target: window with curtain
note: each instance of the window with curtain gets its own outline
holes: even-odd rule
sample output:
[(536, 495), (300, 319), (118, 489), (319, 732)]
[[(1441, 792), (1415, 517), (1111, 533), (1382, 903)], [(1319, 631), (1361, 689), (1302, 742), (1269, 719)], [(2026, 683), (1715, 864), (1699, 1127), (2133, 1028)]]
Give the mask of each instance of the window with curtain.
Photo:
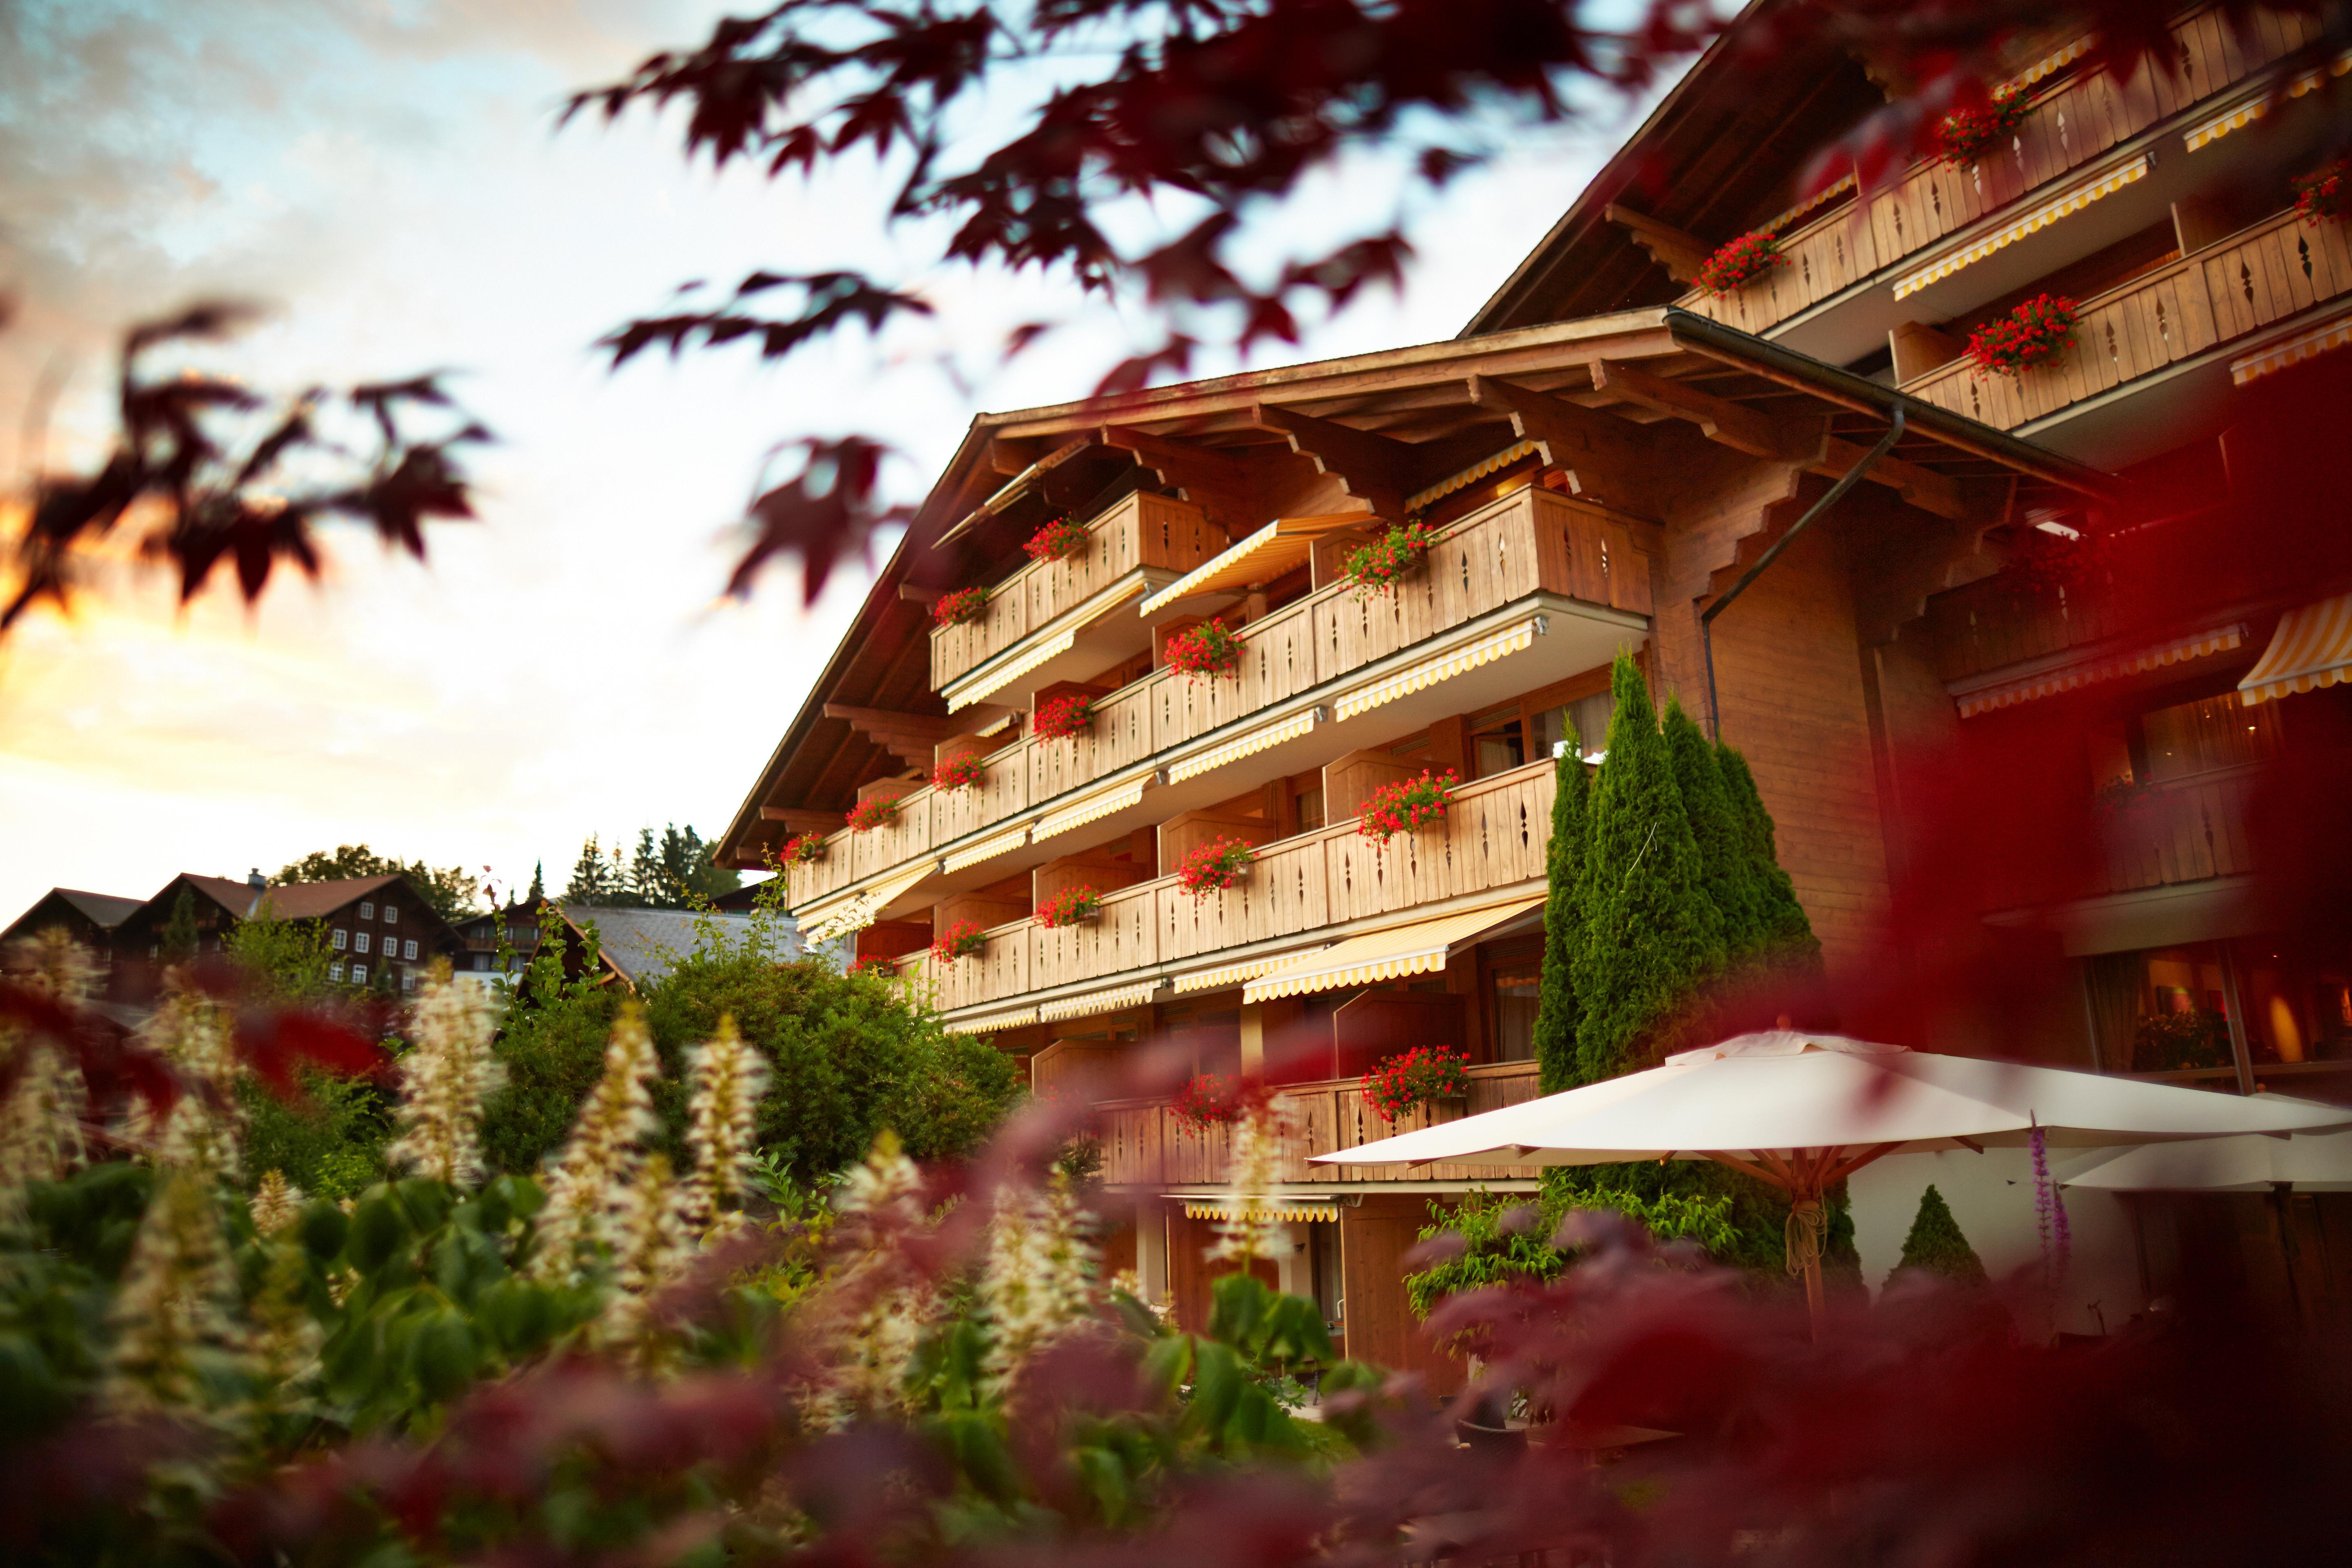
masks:
[(2140, 725), (2146, 767), (2142, 777), (2159, 782), (2261, 762), (2277, 754), (2279, 749), (2278, 704), (2269, 703), (2245, 708), (2231, 692), (2156, 710), (2142, 716)]

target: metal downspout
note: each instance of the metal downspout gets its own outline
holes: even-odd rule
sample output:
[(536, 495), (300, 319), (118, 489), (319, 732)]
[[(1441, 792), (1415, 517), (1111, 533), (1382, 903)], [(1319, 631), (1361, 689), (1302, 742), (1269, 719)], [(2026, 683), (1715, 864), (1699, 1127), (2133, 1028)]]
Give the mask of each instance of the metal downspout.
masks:
[(1721, 742), (1720, 712), (1712, 648), (1712, 624), (1775, 560), (1798, 536), (1859, 482), (1901, 439), (1906, 429), (1906, 411), (1898, 405), (1893, 409), (1889, 430), (1871, 450), (1853, 466), (1728, 589), (1701, 614), (1701, 631), (1707, 684), (1710, 725), (1715, 742)]

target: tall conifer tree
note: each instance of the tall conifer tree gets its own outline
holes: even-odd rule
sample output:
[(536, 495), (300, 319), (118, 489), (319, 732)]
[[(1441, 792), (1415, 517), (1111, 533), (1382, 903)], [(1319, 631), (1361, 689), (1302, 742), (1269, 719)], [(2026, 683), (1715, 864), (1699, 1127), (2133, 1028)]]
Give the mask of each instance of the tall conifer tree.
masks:
[(1722, 917), (1727, 961), (1735, 968), (1761, 954), (1769, 940), (1756, 865), (1748, 845), (1747, 823), (1732, 803), (1715, 749), (1674, 696), (1670, 696), (1664, 716), (1663, 732), (1682, 800), (1699, 852), (1702, 885)]
[(1702, 885), (1700, 856), (1645, 683), (1629, 656), (1620, 655), (1612, 674), (1615, 708), (1608, 731), (1607, 752), (1590, 795), (1589, 850), (1578, 881), (1583, 919), (1582, 952), (1571, 967), (1580, 1013), (1578, 1048), (1579, 1078), (1588, 1083), (1612, 1076), (1664, 1041), (1655, 1037), (1694, 985), (1722, 969), (1726, 955), (1723, 919)]
[(1577, 1038), (1580, 1014), (1571, 973), (1572, 959), (1581, 946), (1582, 924), (1578, 884), (1588, 833), (1588, 781), (1585, 765), (1572, 743), (1556, 762), (1556, 793), (1547, 851), (1548, 893), (1538, 1008), (1533, 1037), (1541, 1091), (1548, 1094), (1571, 1088), (1580, 1081), (1577, 1070)]
[(1789, 876), (1778, 864), (1775, 826), (1743, 755), (1718, 741), (1715, 751), (1731, 806), (1742, 823), (1764, 936), (1766, 956), (1776, 964), (1819, 968), (1822, 950)]

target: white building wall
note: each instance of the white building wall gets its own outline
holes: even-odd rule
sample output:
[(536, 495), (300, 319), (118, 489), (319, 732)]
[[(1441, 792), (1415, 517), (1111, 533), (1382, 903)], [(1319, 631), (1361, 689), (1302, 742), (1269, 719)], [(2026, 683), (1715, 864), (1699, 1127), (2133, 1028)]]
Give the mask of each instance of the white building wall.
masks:
[[(1864, 1281), (1875, 1296), (1896, 1263), (1927, 1185), (1936, 1184), (1966, 1237), (1996, 1281), (2022, 1269), (2039, 1270), (2042, 1258), (2029, 1150), (1990, 1148), (1981, 1154), (1962, 1151), (1887, 1156), (1854, 1175), (1848, 1184)], [(2147, 1307), (2131, 1219), (2122, 1199), (2104, 1191), (2061, 1189), (2072, 1233), (2071, 1264), (2059, 1293), (2056, 1329), (2076, 1334), (2113, 1331)], [(2061, 1173), (2074, 1156), (2053, 1150), (2052, 1165)]]

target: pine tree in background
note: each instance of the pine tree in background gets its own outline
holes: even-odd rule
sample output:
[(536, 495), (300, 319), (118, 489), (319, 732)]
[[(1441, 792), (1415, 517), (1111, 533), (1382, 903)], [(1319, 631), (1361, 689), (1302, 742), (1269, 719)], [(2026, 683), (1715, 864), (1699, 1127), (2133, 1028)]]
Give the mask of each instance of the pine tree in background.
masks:
[(1733, 805), (1716, 751), (1674, 696), (1669, 697), (1662, 727), (1675, 777), (1699, 854), (1702, 885), (1721, 916), (1727, 962), (1735, 968), (1761, 954), (1769, 942), (1757, 868), (1748, 848), (1747, 824)]
[(534, 863), (534, 872), (525, 901), (530, 907), (535, 908), (546, 900), (543, 878), (543, 860)]
[(576, 904), (606, 905), (613, 903), (619, 889), (614, 868), (604, 857), (596, 837), (592, 834), (585, 840), (563, 893), (564, 901)]
[(1589, 797), (1589, 849), (1577, 883), (1583, 917), (1581, 949), (1570, 968), (1580, 1012), (1577, 1055), (1579, 1081), (1592, 1082), (1612, 1076), (1675, 1044), (1661, 1033), (1692, 989), (1724, 968), (1726, 954), (1723, 918), (1705, 891), (1700, 853), (1675, 781), (1674, 767), (1644, 682), (1630, 658), (1621, 653), (1612, 672), (1615, 708), (1608, 731), (1607, 752)]
[(1578, 900), (1579, 877), (1589, 831), (1587, 768), (1571, 744), (1556, 762), (1556, 793), (1547, 851), (1548, 894), (1538, 1008), (1533, 1037), (1541, 1092), (1550, 1094), (1578, 1084), (1576, 1048), (1580, 1012), (1571, 975), (1573, 956), (1582, 945), (1581, 911)]
[(1776, 965), (1819, 970), (1822, 949), (1790, 878), (1778, 863), (1775, 827), (1744, 756), (1718, 741), (1715, 750), (1730, 805), (1741, 821), (1764, 934), (1764, 953)]
[(1965, 1237), (1935, 1184), (1927, 1186), (1895, 1268), (1890, 1272), (1889, 1282), (1906, 1270), (1916, 1270), (1964, 1285), (1981, 1286), (1990, 1282), (1986, 1268)]
[(195, 957), (200, 938), (195, 921), (193, 895), (188, 889), (183, 888), (173, 904), (170, 914), (159, 935), (159, 957), (165, 965), (184, 963)]

